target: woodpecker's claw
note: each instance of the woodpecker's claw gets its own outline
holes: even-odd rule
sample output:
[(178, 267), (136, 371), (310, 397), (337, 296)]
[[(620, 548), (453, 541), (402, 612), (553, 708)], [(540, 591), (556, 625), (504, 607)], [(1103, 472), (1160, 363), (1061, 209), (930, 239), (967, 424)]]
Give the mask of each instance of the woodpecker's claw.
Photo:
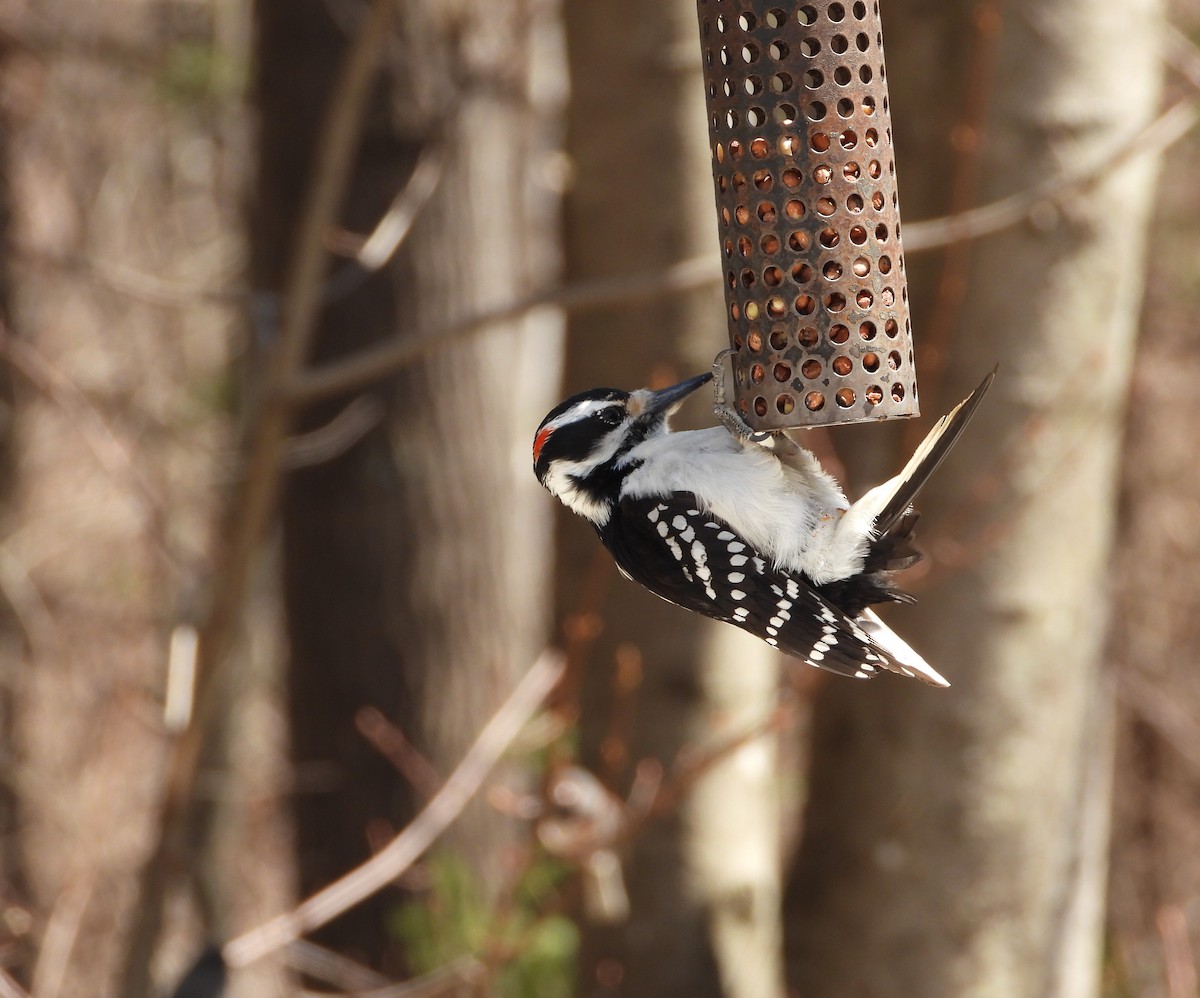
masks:
[(725, 360), (737, 351), (728, 348), (719, 352), (714, 360), (712, 368), (714, 387), (714, 413), (726, 427), (732, 435), (740, 439), (758, 444), (762, 444), (771, 439), (772, 433), (763, 431), (755, 431), (728, 401), (726, 395), (726, 369)]

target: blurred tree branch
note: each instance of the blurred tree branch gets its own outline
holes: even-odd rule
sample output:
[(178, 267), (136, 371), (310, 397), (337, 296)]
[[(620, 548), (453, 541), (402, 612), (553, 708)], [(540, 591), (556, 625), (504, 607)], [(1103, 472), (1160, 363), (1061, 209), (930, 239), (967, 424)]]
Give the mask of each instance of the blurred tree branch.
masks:
[(349, 51), (338, 86), (331, 98), (324, 139), (320, 145), (311, 191), (305, 203), (279, 340), (265, 375), (265, 391), (244, 452), (241, 476), (228, 502), (226, 542), (216, 557), (209, 613), (200, 628), (196, 678), (196, 708), (188, 727), (171, 746), (153, 847), (141, 871), (139, 906), (130, 931), (119, 994), (127, 998), (143, 998), (150, 993), (150, 965), (160, 930), (164, 900), (174, 870), (187, 868), (182, 834), (194, 791), (199, 759), (212, 722), (218, 678), (231, 650), (263, 533), (273, 513), (278, 491), (280, 466), (293, 409), (281, 386), (289, 383), (306, 362), (321, 301), (322, 276), (326, 263), (325, 235), (334, 222), (361, 133), (366, 99), (380, 60), (395, 7), (395, 0), (374, 0)]

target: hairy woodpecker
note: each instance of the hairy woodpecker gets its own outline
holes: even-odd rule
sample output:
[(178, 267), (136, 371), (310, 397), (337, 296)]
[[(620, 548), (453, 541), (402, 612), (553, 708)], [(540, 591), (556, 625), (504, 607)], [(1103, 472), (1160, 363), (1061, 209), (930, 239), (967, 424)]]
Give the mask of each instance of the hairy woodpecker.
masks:
[(992, 371), (979, 387), (933, 427), (902, 471), (852, 504), (812, 454), (786, 438), (770, 447), (731, 434), (724, 426), (673, 433), (667, 419), (685, 398), (712, 378), (708, 373), (660, 390), (592, 389), (555, 406), (538, 427), (533, 446), (534, 471), (543, 485), (570, 509), (591, 522), (623, 574), (671, 603), (741, 627), (782, 651), (814, 666), (847, 676), (866, 679), (884, 669), (940, 686), (950, 685), (869, 608), (874, 603), (912, 601), (892, 585), (891, 574), (920, 560), (911, 540), (918, 515), (910, 503), (956, 441), (995, 375)]

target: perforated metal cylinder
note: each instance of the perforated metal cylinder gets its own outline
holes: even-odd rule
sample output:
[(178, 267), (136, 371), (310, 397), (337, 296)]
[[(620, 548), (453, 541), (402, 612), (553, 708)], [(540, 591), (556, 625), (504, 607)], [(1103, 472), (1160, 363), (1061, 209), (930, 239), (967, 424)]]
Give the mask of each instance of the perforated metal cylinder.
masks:
[(875, 0), (788, 2), (777, 0), (698, 0), (715, 187), (738, 412), (756, 431), (917, 415), (918, 405), (879, 8)]

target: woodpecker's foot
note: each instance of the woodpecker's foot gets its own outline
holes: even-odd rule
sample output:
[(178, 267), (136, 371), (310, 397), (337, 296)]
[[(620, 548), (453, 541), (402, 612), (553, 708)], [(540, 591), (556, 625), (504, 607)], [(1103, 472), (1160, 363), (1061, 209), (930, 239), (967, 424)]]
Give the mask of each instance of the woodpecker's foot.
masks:
[(761, 444), (771, 439), (772, 434), (768, 432), (756, 431), (749, 425), (733, 405), (728, 402), (726, 394), (726, 359), (737, 352), (731, 349), (725, 349), (718, 354), (713, 362), (714, 404), (714, 413), (726, 427), (732, 435), (744, 441)]

